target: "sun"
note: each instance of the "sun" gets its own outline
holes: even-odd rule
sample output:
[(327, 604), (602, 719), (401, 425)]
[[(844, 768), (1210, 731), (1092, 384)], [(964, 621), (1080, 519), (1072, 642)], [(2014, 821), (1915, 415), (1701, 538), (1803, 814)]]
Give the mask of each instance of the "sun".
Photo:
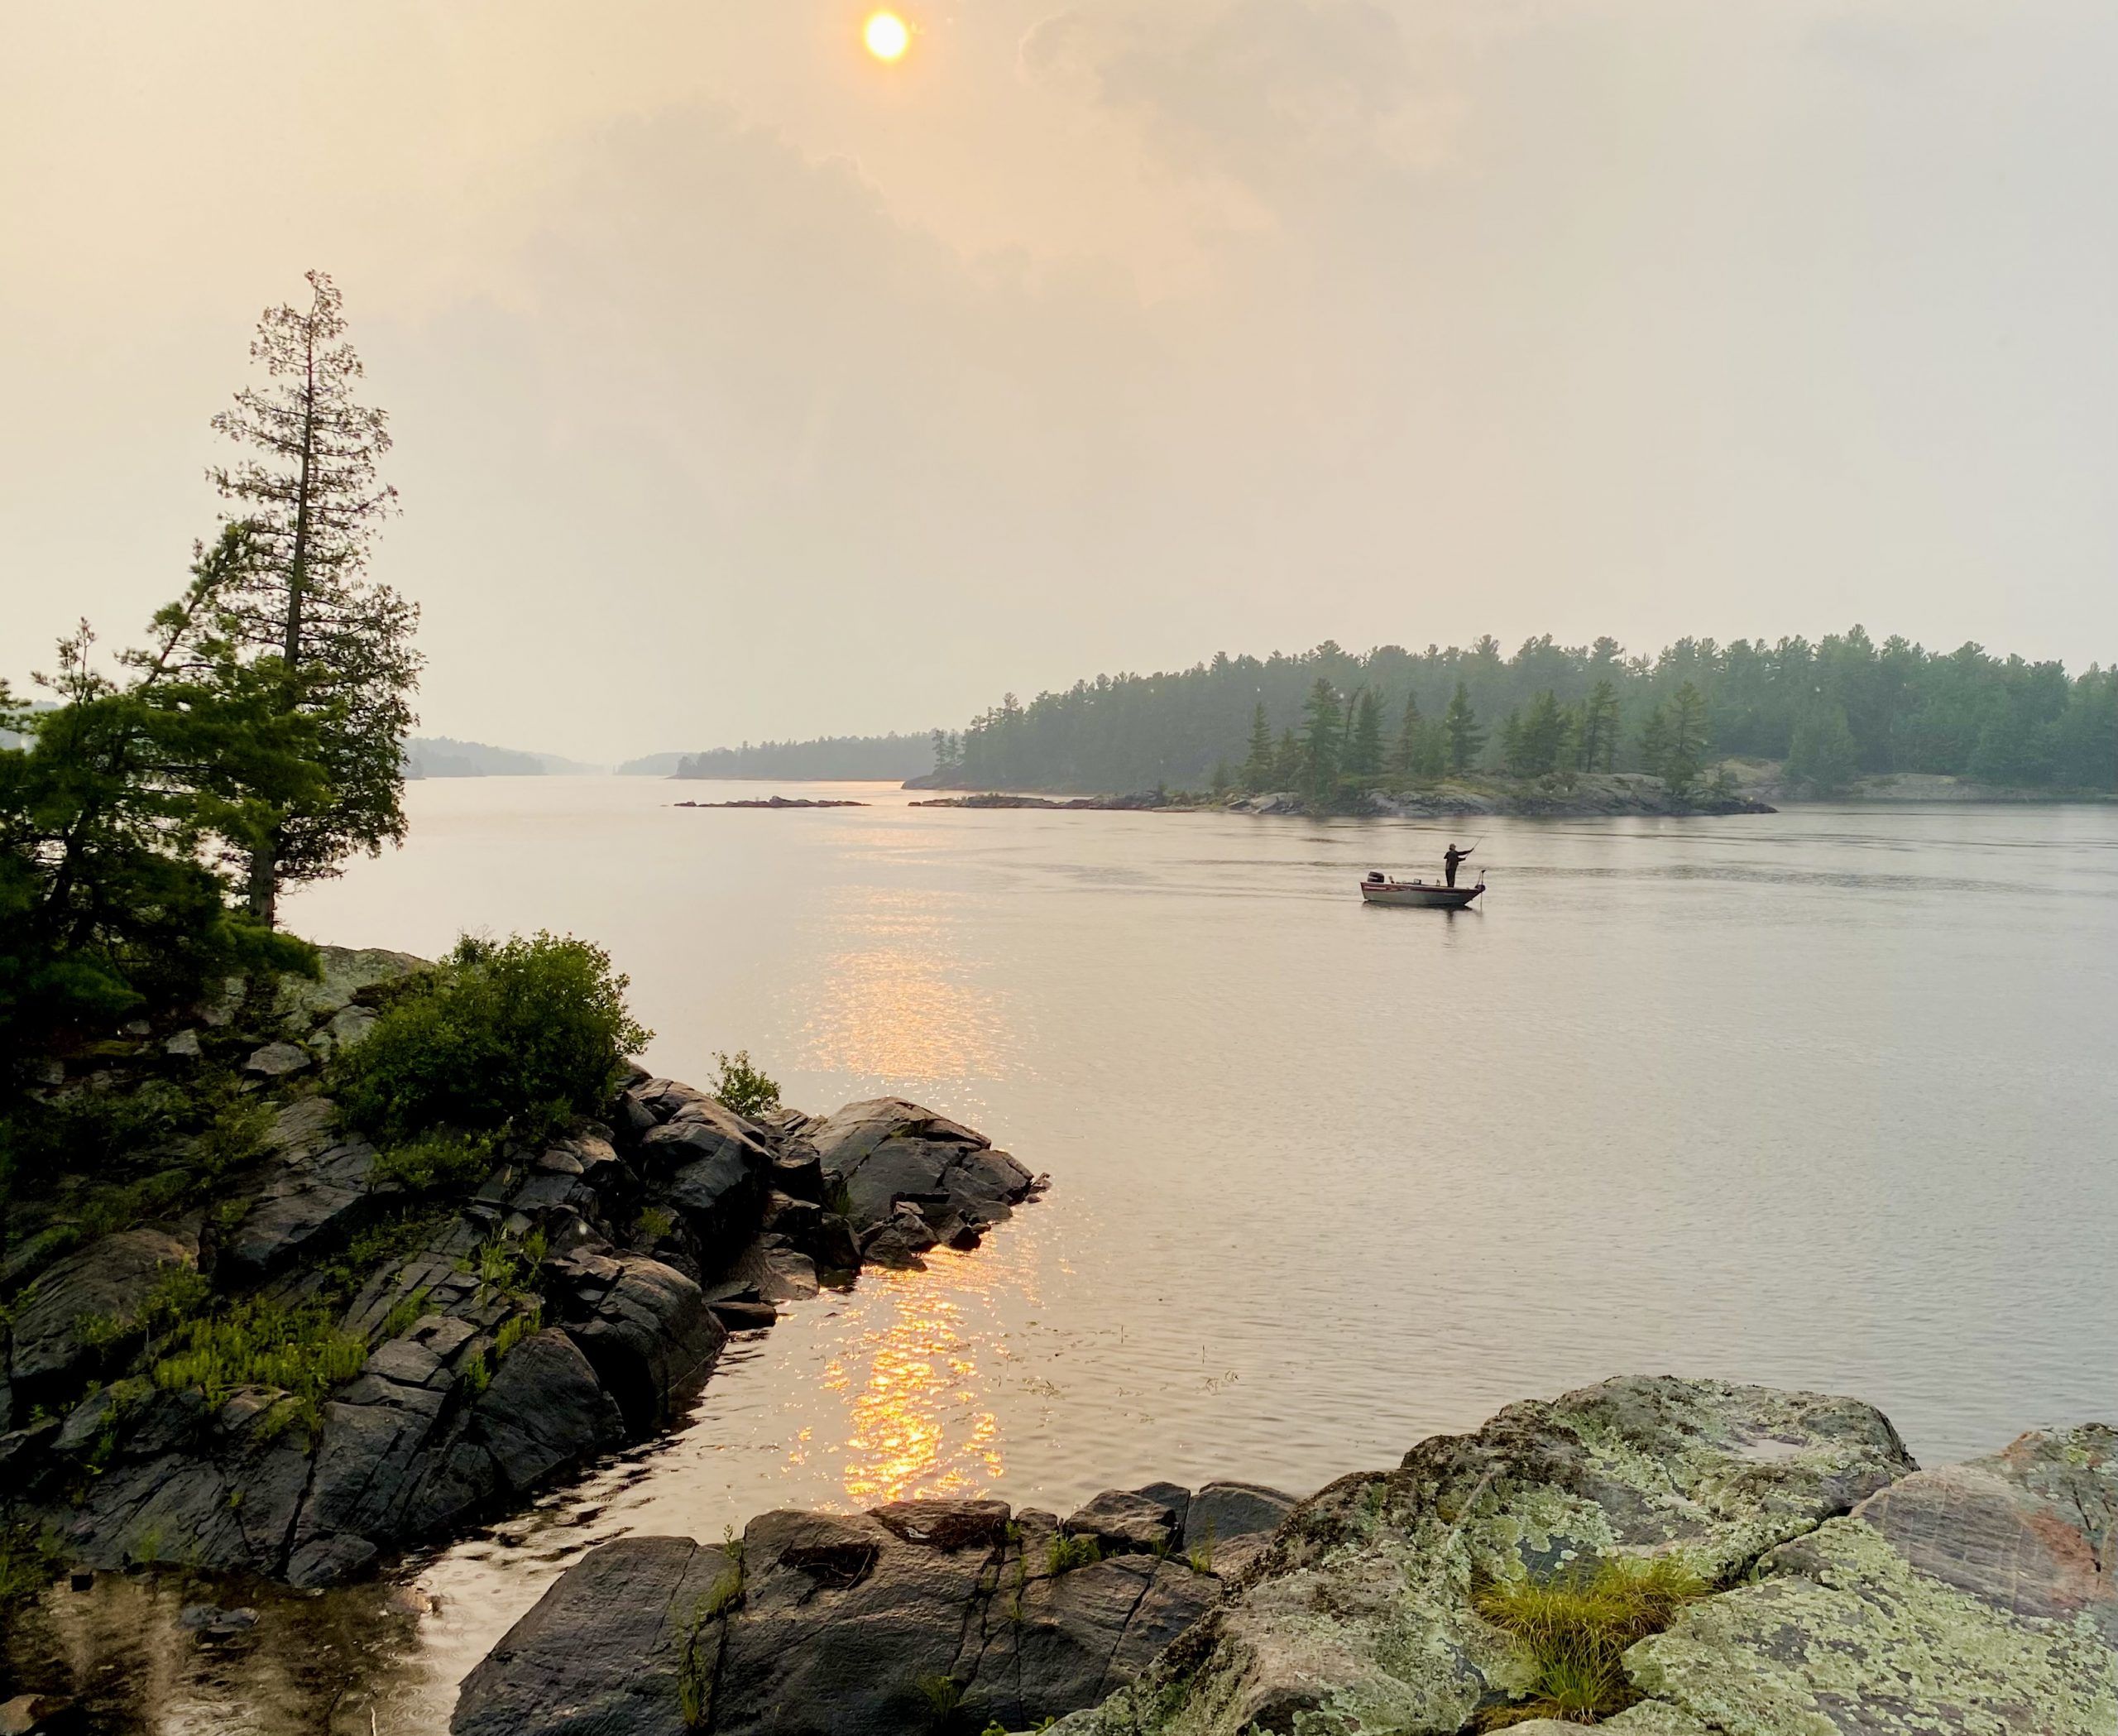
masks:
[(885, 62), (896, 62), (908, 49), (911, 34), (909, 27), (901, 17), (892, 12), (880, 11), (871, 15), (865, 22), (863, 35), (866, 48), (876, 58)]

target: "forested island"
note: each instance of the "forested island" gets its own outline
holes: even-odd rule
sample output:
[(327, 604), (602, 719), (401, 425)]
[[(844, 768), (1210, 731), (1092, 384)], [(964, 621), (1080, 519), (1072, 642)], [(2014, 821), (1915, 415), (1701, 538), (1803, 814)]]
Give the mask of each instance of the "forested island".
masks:
[(802, 741), (746, 742), (736, 748), (723, 747), (678, 756), (669, 775), (685, 779), (726, 779), (898, 780), (921, 776), (936, 764), (932, 736), (911, 733), (865, 736), (834, 736)]
[(2106, 797), (2118, 791), (2118, 668), (2096, 664), (2072, 677), (2061, 664), (1996, 656), (1973, 644), (1940, 655), (1895, 636), (1878, 645), (1859, 626), (1818, 642), (1682, 640), (1652, 656), (1628, 656), (1613, 639), (1569, 648), (1545, 635), (1507, 655), (1490, 635), (1468, 649), (1379, 647), (1362, 655), (1328, 641), (1307, 653), (1260, 659), (1220, 655), (1183, 671), (1099, 677), (1021, 704), (1011, 693), (963, 728), (933, 737), (936, 770), (919, 786), (978, 790), (1292, 792), (1326, 808), (1373, 793), (1505, 779), (1511, 786), (1586, 774), (1643, 773), (1662, 781), (1681, 802), (1714, 789), (1723, 799), (1739, 792), (1730, 759), (1772, 763), (1751, 778), (1780, 794), (1833, 796), (1880, 776), (1948, 777), (1996, 793)]

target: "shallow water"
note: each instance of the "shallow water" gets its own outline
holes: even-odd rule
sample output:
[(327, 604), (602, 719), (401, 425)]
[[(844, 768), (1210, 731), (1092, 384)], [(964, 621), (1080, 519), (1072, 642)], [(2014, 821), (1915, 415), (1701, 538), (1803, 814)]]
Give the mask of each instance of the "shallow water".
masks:
[(439, 952), (461, 928), (569, 929), (602, 942), (630, 973), (659, 1072), (705, 1081), (716, 1050), (746, 1047), (808, 1109), (895, 1091), (980, 1127), (1054, 1185), (981, 1249), (793, 1307), (771, 1333), (737, 1342), (685, 1430), (379, 1586), (313, 1599), (265, 1599), (254, 1633), (203, 1646), (170, 1626), (184, 1600), (227, 1591), (122, 1578), (46, 1601), (34, 1648), (67, 1657), (114, 1726), (170, 1731), (441, 1731), (461, 1676), (582, 1548), (626, 1532), (713, 1535), (772, 1505), (863, 1506), (903, 1494), (972, 1490), (1062, 1510), (1110, 1484), (1236, 1475), (1304, 1491), (1526, 1397), (1628, 1371), (1689, 1373), (1853, 1392), (1881, 1405), (1926, 1462), (1989, 1451), (2030, 1425), (2118, 1412), (2118, 808), (1804, 808), (1769, 818), (1467, 823), (1492, 890), (1466, 915), (1363, 907), (1353, 883), (1370, 866), (1427, 872), (1447, 837), (1421, 822), (913, 809), (894, 789), (846, 786), (873, 807), (816, 812), (683, 811), (671, 801), (769, 791), (630, 779), (486, 779), (413, 785), (410, 846), (291, 901), (290, 921), (319, 940)]

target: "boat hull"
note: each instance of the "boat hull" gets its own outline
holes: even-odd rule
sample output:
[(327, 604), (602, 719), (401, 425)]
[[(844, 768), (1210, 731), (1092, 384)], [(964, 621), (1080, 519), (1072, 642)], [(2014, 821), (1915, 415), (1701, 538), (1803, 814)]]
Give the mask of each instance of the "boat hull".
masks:
[(1366, 903), (1403, 907), (1457, 909), (1466, 908), (1485, 890), (1483, 880), (1469, 888), (1391, 881), (1381, 882), (1362, 881), (1362, 895)]

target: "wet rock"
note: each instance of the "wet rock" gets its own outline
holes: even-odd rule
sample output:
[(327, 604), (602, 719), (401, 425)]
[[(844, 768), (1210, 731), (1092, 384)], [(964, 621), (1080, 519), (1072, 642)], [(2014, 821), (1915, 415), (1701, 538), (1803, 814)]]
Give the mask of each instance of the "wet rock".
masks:
[(841, 1197), (857, 1235), (888, 1223), (900, 1202), (910, 1202), (936, 1215), (952, 1211), (966, 1223), (983, 1229), (1004, 1218), (1036, 1186), (1032, 1174), (977, 1133), (903, 1099), (884, 1098), (855, 1103), (803, 1129), (798, 1146), (817, 1154), (827, 1200)]
[(29, 1398), (74, 1385), (90, 1370), (109, 1331), (134, 1321), (170, 1269), (196, 1268), (197, 1240), (163, 1228), (140, 1228), (111, 1235), (49, 1267), (16, 1302), (8, 1356), (12, 1384)]
[(709, 1305), (715, 1319), (730, 1333), (768, 1329), (776, 1322), (779, 1311), (772, 1303), (762, 1301), (724, 1300), (712, 1302)]
[(862, 1238), (860, 1245), (862, 1259), (870, 1264), (903, 1268), (924, 1269), (922, 1254), (938, 1245), (938, 1240), (918, 1208), (908, 1202), (898, 1205), (884, 1221)]
[(199, 1059), (203, 1053), (199, 1035), (195, 1029), (188, 1028), (179, 1031), (167, 1038), (163, 1046), (165, 1053), (170, 1057), (183, 1059)]
[(348, 1534), (312, 1539), (297, 1548), (289, 1562), (285, 1576), (289, 1584), (299, 1590), (317, 1590), (345, 1583), (360, 1577), (371, 1567), (379, 1554), (375, 1544), (364, 1537)]
[(736, 1564), (721, 1551), (680, 1537), (625, 1538), (594, 1550), (562, 1575), (465, 1679), (451, 1724), (452, 1736), (681, 1736), (706, 1724), (720, 1610), (740, 1582)]
[(184, 1607), (177, 1617), (177, 1627), (197, 1633), (208, 1639), (227, 1639), (254, 1628), (260, 1619), (257, 1610), (249, 1608), (225, 1609), (209, 1604), (194, 1604)]
[(474, 1432), (501, 1474), (518, 1494), (531, 1490), (555, 1471), (624, 1441), (624, 1419), (585, 1357), (564, 1331), (549, 1328), (524, 1340), (501, 1360), (488, 1387), (473, 1408)]
[(572, 1279), (565, 1329), (618, 1404), (629, 1429), (643, 1435), (662, 1425), (704, 1383), (726, 1335), (707, 1307), (699, 1285), (672, 1267), (640, 1254), (616, 1254), (553, 1265), (555, 1271)]

